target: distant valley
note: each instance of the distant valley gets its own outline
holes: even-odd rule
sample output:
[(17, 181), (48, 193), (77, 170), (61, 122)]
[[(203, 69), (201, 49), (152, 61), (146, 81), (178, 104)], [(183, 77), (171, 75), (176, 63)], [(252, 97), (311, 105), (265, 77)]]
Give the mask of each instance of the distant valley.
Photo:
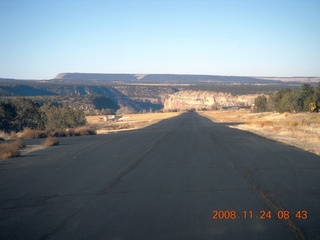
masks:
[(102, 110), (116, 111), (122, 107), (126, 107), (135, 112), (156, 111), (163, 109), (166, 111), (179, 110), (185, 110), (189, 108), (199, 109), (239, 105), (240, 106), (249, 106), (254, 100), (254, 96), (261, 94), (267, 94), (271, 92), (277, 91), (286, 87), (297, 88), (304, 82), (316, 85), (320, 78), (315, 77), (301, 78), (276, 78), (206, 75), (153, 74), (107, 74), (85, 73), (60, 73), (54, 79), (44, 80), (36, 80), (0, 79), (0, 99), (7, 99), (17, 96), (32, 97), (42, 104), (49, 101), (58, 104), (66, 104), (72, 107), (82, 108), (87, 114), (95, 112), (98, 113)]

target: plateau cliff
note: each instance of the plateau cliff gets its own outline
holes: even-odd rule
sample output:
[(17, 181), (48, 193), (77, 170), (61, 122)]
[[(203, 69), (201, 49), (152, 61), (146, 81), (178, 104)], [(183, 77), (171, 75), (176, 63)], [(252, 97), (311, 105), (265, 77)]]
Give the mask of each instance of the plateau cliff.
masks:
[(251, 106), (254, 102), (254, 101), (258, 94), (238, 95), (234, 96), (229, 93), (225, 93), (208, 91), (182, 91), (169, 95), (164, 101), (164, 110), (170, 111), (171, 110), (182, 110), (180, 111), (192, 109), (198, 110), (207, 109), (209, 110), (214, 109), (219, 109), (225, 107), (230, 107), (235, 106), (242, 107)]

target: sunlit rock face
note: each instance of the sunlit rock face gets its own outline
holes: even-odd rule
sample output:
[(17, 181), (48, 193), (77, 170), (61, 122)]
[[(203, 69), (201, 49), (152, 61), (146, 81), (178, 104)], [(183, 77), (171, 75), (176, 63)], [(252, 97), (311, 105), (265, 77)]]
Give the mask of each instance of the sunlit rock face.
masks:
[(224, 107), (238, 106), (239, 107), (250, 106), (254, 103), (254, 99), (258, 96), (257, 94), (253, 95), (240, 95), (234, 96), (229, 93), (214, 92), (208, 91), (182, 91), (175, 93), (168, 96), (164, 99), (164, 110), (185, 110), (194, 109), (198, 110), (205, 109), (211, 110), (212, 109), (218, 109)]

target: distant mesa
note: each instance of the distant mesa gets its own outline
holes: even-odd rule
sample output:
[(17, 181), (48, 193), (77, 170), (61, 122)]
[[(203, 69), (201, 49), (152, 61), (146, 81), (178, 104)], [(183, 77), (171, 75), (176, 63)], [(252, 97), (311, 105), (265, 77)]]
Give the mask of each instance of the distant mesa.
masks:
[(142, 79), (146, 76), (148, 75), (146, 74), (137, 74), (135, 75), (138, 80)]
[(60, 73), (53, 79), (63, 79), (66, 74), (64, 73)]
[(259, 77), (237, 76), (206, 75), (171, 74), (115, 74), (93, 73), (60, 73), (52, 80), (61, 80), (69, 82), (77, 83), (81, 83), (85, 82), (90, 83), (136, 83), (169, 84), (189, 84), (206, 83), (239, 84), (280, 84), (286, 82), (320, 82), (320, 77)]
[(113, 74), (91, 73), (59, 73), (53, 80), (61, 80), (69, 82), (77, 82), (81, 83), (86, 82), (90, 83), (94, 82), (105, 83), (142, 83), (165, 84), (181, 84), (204, 83), (227, 83), (256, 84), (267, 84), (281, 82), (280, 80), (258, 78), (254, 77), (232, 76), (208, 75), (198, 75), (176, 74)]
[(109, 83), (116, 82), (129, 82), (136, 81), (137, 77), (133, 74), (109, 74), (89, 73), (60, 73), (52, 80), (61, 80), (71, 82), (79, 82), (81, 83), (86, 82), (90, 83), (91, 82), (111, 82)]

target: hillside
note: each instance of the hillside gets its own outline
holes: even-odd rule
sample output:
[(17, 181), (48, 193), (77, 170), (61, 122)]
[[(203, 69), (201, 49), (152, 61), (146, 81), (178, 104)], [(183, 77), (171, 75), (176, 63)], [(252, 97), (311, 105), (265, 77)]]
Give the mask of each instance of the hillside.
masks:
[[(160, 96), (161, 90), (152, 91), (145, 88), (140, 89), (133, 86), (131, 90), (130, 87), (119, 87), (119, 90), (112, 86), (100, 85), (76, 84), (64, 83), (56, 83), (49, 81), (44, 82), (34, 81), (16, 81), (18, 82), (0, 83), (0, 97), (11, 97), (18, 96), (25, 97), (44, 96), (48, 98), (56, 95), (55, 102), (60, 103), (65, 101), (65, 97), (72, 98), (84, 96), (101, 96), (110, 99), (113, 103), (102, 105), (100, 104), (98, 109), (111, 109), (116, 110), (123, 106), (125, 106), (138, 112), (151, 109), (158, 110), (163, 107)], [(172, 93), (170, 89), (162, 91)], [(68, 105), (74, 105), (71, 101)], [(155, 90), (155, 87), (151, 88)], [(128, 97), (132, 95), (132, 98)]]
[[(255, 96), (258, 94), (268, 94), (289, 87), (293, 89), (299, 89), (302, 81), (307, 81), (312, 85), (316, 85), (319, 78), (281, 78), (263, 79), (252, 77), (205, 75), (154, 74), (106, 74), (84, 73), (60, 73), (55, 79), (36, 81), (37, 80), (0, 79), (0, 97), (26, 96), (52, 99), (54, 97), (56, 103), (64, 103), (75, 107), (79, 107), (87, 111), (109, 109), (115, 111), (122, 107), (127, 107), (135, 111), (140, 112), (163, 109), (167, 110), (184, 109), (209, 109), (227, 106), (248, 106), (252, 104)], [(87, 101), (88, 97), (104, 97), (96, 101)], [(66, 100), (67, 99), (77, 99), (76, 101)]]

